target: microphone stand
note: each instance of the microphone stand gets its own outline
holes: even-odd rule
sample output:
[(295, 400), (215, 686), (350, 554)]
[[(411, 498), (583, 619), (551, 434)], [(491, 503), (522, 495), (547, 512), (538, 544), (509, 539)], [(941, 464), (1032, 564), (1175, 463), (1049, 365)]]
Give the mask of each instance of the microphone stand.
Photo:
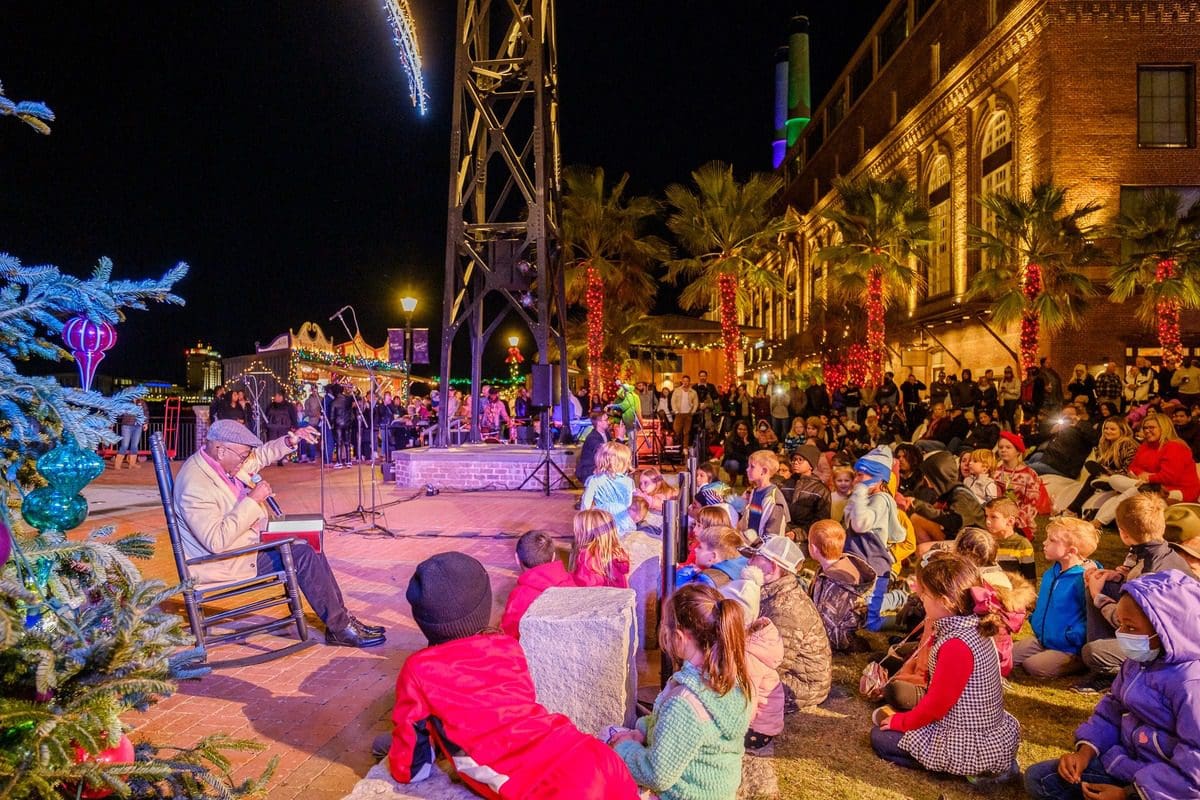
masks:
[[(378, 508), (376, 500), (377, 484), (375, 471), (376, 463), (375, 430), (374, 421), (376, 398), (378, 391), (376, 371), (368, 364), (367, 369), (370, 385), (370, 422), (368, 428), (370, 439), (370, 480), (371, 504), (369, 508), (363, 506), (362, 454), (357, 452), (358, 504), (354, 510), (333, 516), (332, 520), (359, 518), (364, 524), (357, 527), (351, 527), (335, 524), (329, 527), (355, 534), (379, 534), (396, 539), (397, 534), (377, 521), (378, 517), (383, 516), (386, 523), (386, 517)], [(351, 306), (346, 306), (334, 315), (342, 324), (356, 351), (360, 358), (366, 358), (358, 342), (360, 330), (354, 310)], [(355, 333), (352, 335), (343, 315), (348, 308), (355, 320)], [(356, 399), (354, 405), (358, 418), (359, 426), (366, 424), (361, 406)], [(361, 448), (362, 439), (360, 426), (356, 443)]]

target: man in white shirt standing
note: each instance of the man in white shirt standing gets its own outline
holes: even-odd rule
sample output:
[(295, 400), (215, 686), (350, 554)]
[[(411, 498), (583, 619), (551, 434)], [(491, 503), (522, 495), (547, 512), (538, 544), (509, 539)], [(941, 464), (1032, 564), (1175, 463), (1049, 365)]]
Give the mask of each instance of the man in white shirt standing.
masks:
[(676, 440), (686, 449), (690, 446), (690, 442), (693, 414), (698, 410), (699, 404), (698, 393), (691, 387), (690, 378), (687, 374), (680, 377), (680, 385), (674, 389), (671, 395), (671, 404), (674, 415), (673, 428)]

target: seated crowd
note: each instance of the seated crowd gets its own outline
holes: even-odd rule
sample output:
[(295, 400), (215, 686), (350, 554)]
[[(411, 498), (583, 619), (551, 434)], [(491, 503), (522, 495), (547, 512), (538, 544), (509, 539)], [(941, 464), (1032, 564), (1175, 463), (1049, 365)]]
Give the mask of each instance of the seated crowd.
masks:
[[(414, 618), (431, 646), (407, 659), (398, 681), (393, 733), (377, 746), (399, 782), (420, 781), (438, 756), (451, 759), (466, 784), (484, 797), (586, 797), (733, 798), (741, 780), (743, 753), (769, 755), (789, 716), (839, 695), (832, 681), (834, 653), (873, 652), (858, 689), (878, 706), (864, 735), (879, 758), (903, 767), (962, 778), (976, 787), (1019, 780), (1020, 723), (1005, 708), (1006, 683), (1079, 675), (1075, 689), (1099, 700), (1061, 757), (1025, 769), (1025, 789), (1034, 798), (1200, 798), (1200, 506), (1195, 454), (1181, 436), (1198, 410), (1167, 397), (1135, 394), (1124, 417), (1107, 394), (1114, 382), (1075, 373), (1072, 402), (1059, 408), (1045, 363), (1036, 386), (1006, 378), (935, 382), (928, 412), (911, 375), (902, 385), (839, 390), (852, 424), (834, 410), (789, 420), (770, 404), (762, 421), (742, 391), (728, 439), (695, 469), (687, 542), (671, 596), (663, 603), (657, 642), (676, 668), (652, 707), (631, 729), (613, 725), (600, 740), (538, 705), (519, 642), (521, 618), (543, 591), (553, 587), (630, 585), (632, 537), (662, 537), (664, 503), (680, 497), (674, 481), (655, 468), (633, 469), (629, 446), (608, 437), (609, 425), (593, 417), (600, 438), (584, 441), (586, 481), (566, 566), (547, 531), (527, 531), (516, 544), (519, 575), (497, 630), (489, 628), (490, 588), (484, 568), (468, 556), (450, 552), (422, 561), (407, 590)], [(1102, 565), (1093, 558), (1104, 536), (1128, 549), (1120, 565)], [(1044, 574), (1036, 574), (1035, 546), (1044, 555)], [(1047, 488), (1049, 475), (1068, 481), (1053, 492)], [(688, 401), (699, 421), (710, 407)]]

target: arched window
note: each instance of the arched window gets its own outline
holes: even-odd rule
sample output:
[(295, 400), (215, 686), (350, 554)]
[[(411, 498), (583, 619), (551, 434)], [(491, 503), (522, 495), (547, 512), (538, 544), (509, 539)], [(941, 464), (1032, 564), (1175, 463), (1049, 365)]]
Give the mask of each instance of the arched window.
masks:
[[(984, 127), (981, 150), (981, 195), (985, 197), (997, 193), (1012, 195), (1014, 191), (1013, 156), (1013, 147), (1010, 115), (1004, 111), (997, 111), (990, 116)], [(996, 222), (993, 214), (983, 207), (981, 214), (980, 226), (991, 233), (996, 234)]]
[(930, 169), (927, 188), (930, 244), (927, 273), (927, 297), (937, 297), (952, 292), (953, 274), (951, 252), (951, 175), (949, 158), (943, 154), (935, 156)]

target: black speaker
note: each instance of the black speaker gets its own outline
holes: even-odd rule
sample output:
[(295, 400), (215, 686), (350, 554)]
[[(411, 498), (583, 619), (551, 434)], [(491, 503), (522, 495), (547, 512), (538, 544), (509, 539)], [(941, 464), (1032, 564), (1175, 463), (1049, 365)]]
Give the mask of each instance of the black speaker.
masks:
[(531, 398), (531, 405), (539, 407), (552, 407), (561, 400), (561, 391), (559, 386), (557, 365), (549, 364), (533, 364), (531, 368), (532, 385)]

